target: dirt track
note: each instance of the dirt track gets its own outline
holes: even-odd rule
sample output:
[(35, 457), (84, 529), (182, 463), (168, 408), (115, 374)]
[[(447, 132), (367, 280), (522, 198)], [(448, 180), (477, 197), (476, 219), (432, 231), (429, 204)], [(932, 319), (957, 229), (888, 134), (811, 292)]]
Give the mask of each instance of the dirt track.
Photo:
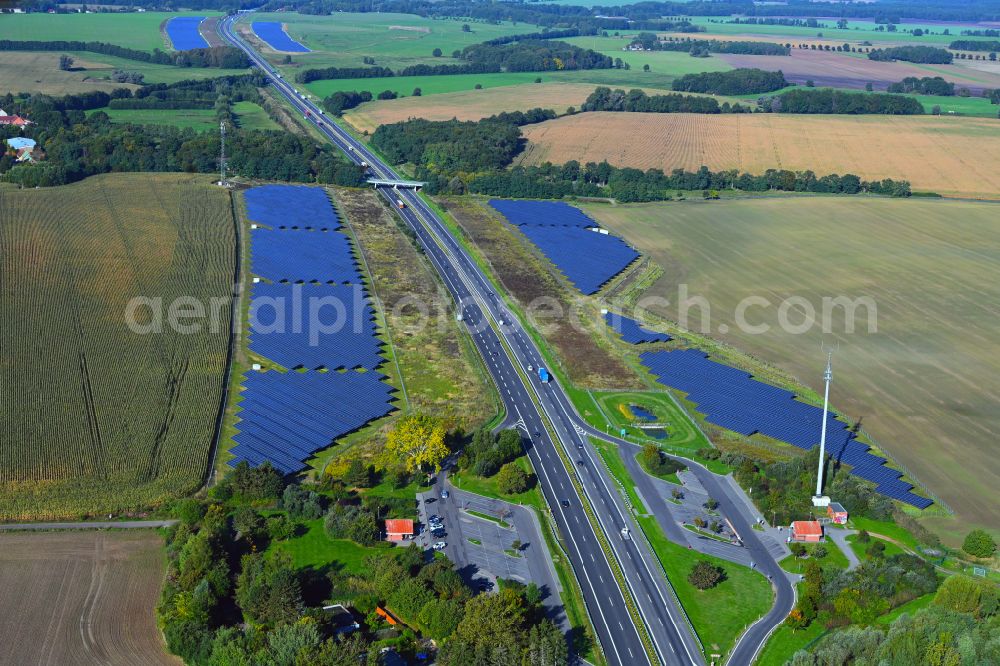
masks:
[(155, 621), (154, 610), (160, 591), (165, 566), (161, 537), (152, 531), (138, 532), (85, 532), (0, 534), (0, 595), (9, 611), (0, 615), (0, 642), (3, 646), (2, 663), (69, 666), (98, 664), (123, 665), (178, 665), (181, 661), (165, 653)]

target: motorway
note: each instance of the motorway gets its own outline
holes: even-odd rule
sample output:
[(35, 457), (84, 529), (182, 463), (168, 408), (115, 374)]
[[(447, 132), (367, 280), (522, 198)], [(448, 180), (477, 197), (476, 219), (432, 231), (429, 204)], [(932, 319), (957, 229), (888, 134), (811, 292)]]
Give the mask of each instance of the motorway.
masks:
[[(393, 205), (404, 202), (398, 212), (412, 228), (428, 257), (455, 300), (457, 308), (502, 397), (508, 414), (507, 425), (521, 428), (528, 434), (526, 449), (576, 575), (600, 646), (609, 664), (627, 665), (650, 662), (625, 596), (629, 595), (650, 637), (658, 664), (704, 664), (702, 649), (655, 556), (588, 437), (606, 437), (585, 423), (558, 382), (542, 382), (536, 373), (525, 369), (545, 365), (541, 352), (516, 318), (510, 314), (488, 279), (436, 213), (413, 190), (380, 188), (381, 194)], [(217, 24), (221, 37), (244, 51), (269, 78), (271, 83), (304, 117), (307, 113), (317, 129), (353, 162), (366, 162), (373, 177), (400, 181), (399, 176), (350, 134), (326, 118), (315, 104), (301, 95), (234, 32), (232, 15)], [(612, 566), (582, 503), (587, 502), (610, 549), (614, 563), (624, 575), (626, 591), (617, 584)], [(760, 641), (744, 636), (739, 647), (755, 654)], [(737, 503), (722, 488), (717, 496), (724, 509)], [(571, 462), (568, 469), (560, 456), (560, 450)], [(584, 497), (579, 496), (573, 482), (579, 482)], [(729, 664), (750, 664), (731, 658)]]

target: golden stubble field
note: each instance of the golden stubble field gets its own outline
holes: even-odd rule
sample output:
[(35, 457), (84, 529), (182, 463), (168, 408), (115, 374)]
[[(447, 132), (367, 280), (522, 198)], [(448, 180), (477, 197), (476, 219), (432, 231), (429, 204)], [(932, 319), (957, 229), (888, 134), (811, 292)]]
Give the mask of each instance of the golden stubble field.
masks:
[(817, 175), (851, 172), (867, 179), (907, 179), (917, 191), (934, 191), (951, 197), (1000, 198), (1000, 125), (996, 119), (962, 117), (814, 116), (776, 114), (716, 115), (594, 112), (578, 114), (522, 128), (529, 145), (519, 159), (520, 164), (560, 163), (573, 159), (582, 162), (607, 160), (614, 165), (668, 170), (680, 167), (694, 170), (703, 165), (715, 170), (734, 169), (759, 175), (769, 168), (815, 171)]
[(532, 108), (552, 109), (563, 114), (570, 105), (579, 108), (596, 86), (589, 84), (561, 83), (543, 83), (500, 87), (413, 97), (372, 101), (344, 113), (344, 119), (360, 131), (374, 131), (379, 125), (419, 118), (436, 121), (455, 119), (461, 120), (477, 120), (506, 111), (525, 111)]
[(3, 663), (71, 666), (96, 664), (119, 665), (179, 665), (182, 661), (167, 654), (155, 621), (154, 610), (163, 580), (165, 565), (161, 536), (152, 531), (141, 530), (129, 532), (81, 531), (0, 534), (0, 594), (8, 611), (0, 615), (0, 640), (3, 644)]
[[(710, 305), (709, 334), (778, 366), (817, 391), (822, 389), (823, 343), (836, 347), (831, 403), (852, 420), (861, 419), (862, 427), (886, 450), (957, 512), (957, 519), (929, 517), (927, 522), (955, 542), (973, 524), (995, 529), (1000, 523), (996, 489), (1000, 484), (1000, 466), (992, 452), (1000, 435), (1000, 359), (995, 325), (1000, 314), (1000, 204), (938, 200), (902, 200), (817, 196), (705, 202), (682, 202), (623, 206), (587, 205), (585, 211), (662, 266), (666, 272), (647, 294), (671, 300), (653, 310), (676, 321), (678, 317), (678, 284), (687, 284), (690, 296), (703, 296)], [(876, 308), (877, 332), (868, 333), (866, 312), (859, 308), (855, 333), (847, 334), (843, 309), (834, 309), (827, 335), (821, 330), (823, 297), (873, 298)], [(817, 324), (801, 335), (782, 331), (778, 317), (779, 304), (790, 297), (803, 297), (810, 306), (794, 303), (787, 316), (792, 325), (805, 323), (809, 306), (815, 310)], [(739, 328), (735, 314), (738, 303), (748, 297), (766, 298), (770, 305), (755, 304), (746, 311), (747, 323), (770, 325), (769, 332), (758, 334)], [(701, 329), (700, 310), (690, 309), (689, 327)]]

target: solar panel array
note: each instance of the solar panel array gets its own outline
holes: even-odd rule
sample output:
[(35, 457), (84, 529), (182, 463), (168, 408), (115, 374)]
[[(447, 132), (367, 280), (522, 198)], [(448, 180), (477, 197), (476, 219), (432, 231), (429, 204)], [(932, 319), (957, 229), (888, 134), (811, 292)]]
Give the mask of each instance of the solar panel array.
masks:
[(249, 310), (249, 349), (255, 353), (270, 359), (287, 368), (324, 369), (357, 368), (374, 369), (382, 363), (382, 342), (376, 335), (373, 310), (361, 285), (291, 285), (258, 283), (254, 285)]
[(255, 34), (275, 50), (283, 52), (305, 53), (311, 50), (294, 40), (284, 31), (282, 23), (278, 22), (272, 22), (256, 21), (252, 23), (252, 28)]
[(617, 313), (606, 312), (604, 316), (607, 324), (622, 337), (623, 341), (633, 344), (660, 342), (665, 342), (673, 339), (670, 335), (650, 330), (642, 326), (638, 321)]
[[(759, 433), (807, 450), (819, 444), (823, 418), (822, 409), (797, 400), (792, 392), (756, 380), (747, 372), (712, 361), (703, 351), (689, 350), (644, 352), (640, 359), (661, 384), (683, 391), (711, 423), (746, 436)], [(827, 431), (827, 450), (830, 457), (852, 466), (851, 473), (876, 484), (877, 492), (921, 508), (931, 505), (932, 501), (912, 493), (913, 486), (901, 480), (902, 473), (885, 466), (885, 459), (870, 453), (870, 448), (857, 440), (846, 424), (828, 414)]]
[(230, 451), (237, 457), (229, 464), (234, 466), (243, 459), (255, 466), (267, 461), (283, 473), (298, 472), (306, 466), (305, 461), (318, 451), (331, 445), (336, 438), (388, 413), (392, 387), (382, 381), (385, 377), (375, 372), (278, 373), (271, 371), (263, 373), (250, 371), (244, 376), (240, 420), (237, 426), (240, 431), (233, 439), (238, 443)]
[(384, 361), (372, 311), (349, 237), (340, 231), (339, 221), (324, 190), (305, 186), (270, 185), (247, 190), (245, 198), (250, 219), (269, 228), (254, 229), (251, 236), (251, 272), (272, 282), (253, 284), (250, 305), (249, 350), (289, 369), (303, 368), (306, 372), (250, 371), (244, 377), (241, 407), (231, 467), (244, 460), (255, 466), (267, 461), (285, 474), (303, 470), (307, 459), (342, 436), (392, 411), (392, 388), (375, 369)]
[(172, 45), (175, 50), (180, 51), (201, 48), (208, 48), (209, 44), (200, 33), (199, 27), (206, 17), (202, 16), (191, 16), (187, 17), (175, 17), (168, 20), (166, 29)]
[(581, 292), (588, 295), (595, 293), (605, 284), (639, 257), (639, 253), (619, 238), (588, 229), (598, 227), (597, 223), (575, 208), (559, 202), (535, 201), (513, 201), (491, 200), (490, 204), (525, 235), (566, 277)]
[(513, 224), (519, 226), (527, 224), (532, 225), (575, 226), (587, 228), (600, 226), (580, 210), (563, 202), (510, 200), (492, 199), (488, 203)]

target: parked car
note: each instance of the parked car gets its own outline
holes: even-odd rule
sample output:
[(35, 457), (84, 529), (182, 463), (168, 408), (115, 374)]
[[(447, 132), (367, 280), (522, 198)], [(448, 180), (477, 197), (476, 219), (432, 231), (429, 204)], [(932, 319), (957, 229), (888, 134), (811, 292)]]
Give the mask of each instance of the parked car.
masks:
[(441, 492), (441, 499), (448, 499), (450, 495), (449, 491), (445, 490)]
[(436, 514), (429, 516), (428, 521), (433, 523), (434, 522), (440, 522), (440, 516)]
[(438, 551), (442, 550), (446, 547), (447, 543), (443, 541), (439, 541), (435, 543), (434, 543), (432, 547), (433, 549)]
[(447, 536), (447, 534), (443, 527), (439, 528), (434, 528), (431, 533), (435, 538), (441, 539)]

